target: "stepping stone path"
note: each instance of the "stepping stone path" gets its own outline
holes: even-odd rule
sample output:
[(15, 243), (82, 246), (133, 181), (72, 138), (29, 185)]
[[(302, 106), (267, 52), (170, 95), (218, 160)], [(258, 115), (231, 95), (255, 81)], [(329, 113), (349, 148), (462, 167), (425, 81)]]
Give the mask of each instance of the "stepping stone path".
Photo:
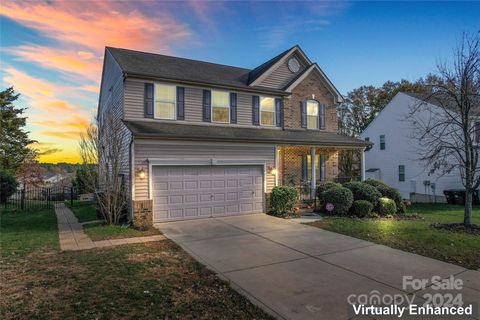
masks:
[(55, 207), (55, 212), (57, 217), (60, 243), (60, 247), (62, 251), (82, 250), (87, 249), (106, 247), (118, 245), (149, 242), (167, 239), (162, 235), (157, 235), (141, 237), (117, 239), (97, 241), (92, 241), (84, 232), (82, 224), (78, 222), (78, 220), (70, 209), (63, 204), (57, 204)]

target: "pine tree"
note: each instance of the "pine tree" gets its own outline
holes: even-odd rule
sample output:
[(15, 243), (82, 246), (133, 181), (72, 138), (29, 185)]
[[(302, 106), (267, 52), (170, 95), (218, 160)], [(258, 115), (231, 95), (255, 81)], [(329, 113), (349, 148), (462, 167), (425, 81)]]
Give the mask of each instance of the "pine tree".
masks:
[(20, 94), (16, 94), (12, 86), (2, 91), (0, 93), (0, 167), (13, 173), (16, 173), (23, 163), (30, 151), (28, 145), (34, 142), (36, 142), (28, 137), (29, 132), (25, 130), (26, 119), (23, 115), (26, 108), (17, 107), (13, 104), (19, 98)]

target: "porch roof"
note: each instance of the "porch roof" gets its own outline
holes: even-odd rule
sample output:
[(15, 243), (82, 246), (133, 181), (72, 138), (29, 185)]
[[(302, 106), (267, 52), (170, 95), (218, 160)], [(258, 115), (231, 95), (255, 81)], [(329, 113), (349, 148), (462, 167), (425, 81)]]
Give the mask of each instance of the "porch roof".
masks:
[(310, 145), (336, 147), (352, 147), (361, 148), (369, 145), (372, 143), (331, 132), (311, 130), (287, 130), (264, 128), (248, 128), (235, 126), (203, 125), (171, 123), (152, 121), (123, 121), (136, 138), (149, 138), (153, 139), (157, 138), (168, 139), (195, 140), (226, 141), (284, 144), (299, 145)]

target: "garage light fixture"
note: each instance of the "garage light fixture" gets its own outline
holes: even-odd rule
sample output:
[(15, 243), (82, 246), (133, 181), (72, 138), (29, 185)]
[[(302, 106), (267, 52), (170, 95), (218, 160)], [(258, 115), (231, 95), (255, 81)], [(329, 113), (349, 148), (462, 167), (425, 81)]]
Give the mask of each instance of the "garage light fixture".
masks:
[(146, 175), (144, 168), (141, 168), (137, 170), (137, 174), (140, 179), (145, 179)]
[(269, 174), (276, 175), (277, 173), (277, 172), (276, 168), (275, 168), (271, 166), (268, 167), (268, 172)]

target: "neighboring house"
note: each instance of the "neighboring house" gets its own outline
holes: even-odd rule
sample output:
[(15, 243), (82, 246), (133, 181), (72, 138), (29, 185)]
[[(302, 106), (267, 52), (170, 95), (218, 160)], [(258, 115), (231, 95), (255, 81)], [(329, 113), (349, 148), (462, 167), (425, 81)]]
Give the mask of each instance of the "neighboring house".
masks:
[(153, 202), (153, 222), (258, 212), (265, 212), (267, 196), (276, 185), (292, 185), (309, 194), (314, 192), (317, 181), (335, 179), (338, 174), (338, 151), (350, 148), (363, 149), (367, 144), (363, 141), (337, 134), (336, 106), (342, 101), (342, 96), (316, 63), (312, 63), (298, 46), (294, 46), (253, 70), (150, 53), (107, 47), (105, 53), (98, 114), (112, 113), (124, 122), (128, 139), (124, 149), (129, 156), (122, 170), (133, 202)]
[[(414, 137), (414, 129), (412, 124), (407, 118), (413, 107), (417, 106), (425, 100), (425, 95), (410, 93), (398, 93), (387, 105), (361, 134), (361, 138), (374, 143), (372, 147), (365, 150), (365, 177), (380, 180), (399, 190), (403, 198), (415, 201), (446, 201), (442, 191), (446, 189), (463, 189), (459, 171), (455, 170), (443, 176), (440, 172), (430, 174), (430, 168), (426, 167), (425, 163), (419, 160), (419, 142)], [(428, 116), (425, 114), (417, 114), (416, 117)], [(430, 101), (433, 106), (435, 106), (434, 102)]]

